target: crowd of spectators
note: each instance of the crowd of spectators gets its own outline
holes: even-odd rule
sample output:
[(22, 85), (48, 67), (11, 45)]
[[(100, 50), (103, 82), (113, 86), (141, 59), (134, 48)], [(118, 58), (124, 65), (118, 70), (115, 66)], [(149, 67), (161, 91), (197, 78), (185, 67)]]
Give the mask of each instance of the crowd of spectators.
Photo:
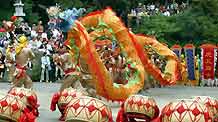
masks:
[[(54, 54), (58, 54), (58, 50), (63, 47), (64, 37), (62, 31), (58, 29), (54, 28), (52, 28), (44, 27), (42, 21), (40, 21), (36, 24), (34, 24), (31, 26), (26, 22), (22, 21), (14, 30), (9, 32), (5, 32), (5, 34), (0, 37), (0, 79), (5, 80), (4, 76), (9, 69), (8, 70), (7, 64), (6, 51), (9, 47), (10, 47), (12, 51), (11, 52), (14, 57), (14, 62), (15, 60), (15, 46), (16, 44), (19, 40), (19, 36), (24, 35), (28, 38), (28, 47), (32, 49), (36, 55), (42, 54), (40, 56), (40, 60), (37, 64), (41, 65), (40, 78), (40, 82), (53, 82), (63, 77), (63, 72), (56, 62), (53, 61), (53, 56)], [(29, 62), (28, 66), (31, 71), (34, 66), (35, 65), (33, 62)], [(3, 25), (4, 23), (6, 21), (3, 21)]]
[(159, 3), (155, 3), (155, 4), (153, 3), (145, 5), (144, 5), (140, 3), (137, 8), (132, 9), (129, 15), (132, 16), (149, 16), (158, 15), (160, 14), (166, 16), (170, 16), (176, 14), (177, 14), (187, 8), (188, 4), (183, 2), (180, 4), (176, 2), (172, 3), (170, 3), (166, 5), (163, 5)]

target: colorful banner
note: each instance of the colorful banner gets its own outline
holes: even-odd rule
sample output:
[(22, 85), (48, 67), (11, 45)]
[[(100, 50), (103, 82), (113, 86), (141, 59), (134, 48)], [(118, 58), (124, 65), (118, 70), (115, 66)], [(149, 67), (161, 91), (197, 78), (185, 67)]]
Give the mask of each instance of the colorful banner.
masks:
[(216, 46), (209, 44), (205, 44), (201, 46), (201, 47), (203, 51), (203, 56), (202, 54), (203, 59), (203, 63), (202, 61), (203, 67), (202, 71), (203, 79), (209, 80), (207, 79), (211, 79), (214, 80), (215, 76), (215, 72), (214, 68), (215, 64), (215, 52)]
[(191, 44), (187, 44), (184, 48), (185, 50), (186, 62), (188, 74), (188, 80), (196, 80), (195, 71), (195, 47)]
[(180, 59), (181, 55), (181, 53), (182, 49), (180, 45), (173, 45), (171, 48), (172, 51), (176, 54), (179, 59)]

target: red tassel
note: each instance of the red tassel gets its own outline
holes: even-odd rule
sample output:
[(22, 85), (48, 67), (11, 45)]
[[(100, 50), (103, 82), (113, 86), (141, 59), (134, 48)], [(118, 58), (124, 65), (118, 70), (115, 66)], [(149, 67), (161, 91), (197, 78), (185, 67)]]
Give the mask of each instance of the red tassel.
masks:
[(37, 101), (33, 96), (30, 96), (26, 99), (28, 99), (28, 101), (33, 108), (38, 108)]
[(116, 122), (127, 122), (125, 115), (124, 108), (124, 102), (121, 106), (121, 107), (117, 115)]
[(18, 120), (18, 122), (35, 122), (36, 116), (31, 112), (30, 111), (28, 108), (25, 108), (23, 111), (23, 113)]
[(60, 97), (60, 94), (59, 93), (55, 93), (53, 96), (52, 101), (50, 106), (50, 110), (53, 111), (57, 110), (56, 109), (56, 104), (57, 104)]
[(26, 115), (27, 119), (27, 122), (35, 122), (36, 117), (35, 117), (33, 113), (29, 112), (31, 113), (27, 113)]
[(157, 118), (151, 121), (152, 122), (161, 122), (159, 117), (157, 117)]
[(25, 122), (26, 120), (25, 121), (26, 117), (25, 114), (22, 114), (18, 120), (18, 122)]

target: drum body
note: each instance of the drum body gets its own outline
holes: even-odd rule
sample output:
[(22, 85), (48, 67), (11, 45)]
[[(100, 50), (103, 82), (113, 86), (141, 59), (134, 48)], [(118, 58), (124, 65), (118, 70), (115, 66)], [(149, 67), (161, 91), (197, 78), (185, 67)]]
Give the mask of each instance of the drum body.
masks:
[(180, 100), (173, 102), (171, 102), (162, 109), (162, 112), (160, 117), (160, 121), (163, 122), (212, 122), (213, 115), (211, 115), (210, 111), (204, 104), (197, 102), (199, 101), (188, 99), (190, 100)]
[(83, 92), (82, 92), (72, 88), (72, 87), (68, 88), (67, 88), (63, 90), (60, 94), (59, 101), (58, 99), (58, 104), (57, 104), (59, 109), (61, 113), (63, 113), (66, 107), (70, 102), (71, 101), (76, 97), (83, 96), (87, 94)]
[(157, 118), (159, 114), (159, 109), (154, 99), (150, 97), (146, 96), (138, 95), (132, 95), (125, 101), (124, 106), (124, 112), (126, 116), (129, 121), (136, 119), (142, 119), (144, 121), (150, 121)]
[(67, 106), (66, 110), (65, 111), (65, 121), (68, 122), (112, 122), (112, 115), (111, 110), (103, 101), (90, 97), (83, 96), (81, 97), (77, 97), (72, 100)]
[(213, 122), (218, 122), (218, 102), (215, 98), (208, 96), (195, 96), (192, 98), (200, 103), (204, 104), (210, 111), (210, 112), (213, 116)]
[(20, 87), (16, 87), (12, 89), (9, 92), (9, 94), (15, 96), (23, 102), (28, 107), (31, 112), (33, 112), (34, 115), (37, 116), (39, 115), (38, 110), (39, 105), (38, 104), (38, 99), (35, 91), (31, 89), (28, 89)]
[(16, 97), (11, 95), (6, 95), (5, 97), (0, 100), (0, 121), (4, 121), (17, 122), (23, 114), (23, 111), (26, 107), (26, 105), (20, 100)]

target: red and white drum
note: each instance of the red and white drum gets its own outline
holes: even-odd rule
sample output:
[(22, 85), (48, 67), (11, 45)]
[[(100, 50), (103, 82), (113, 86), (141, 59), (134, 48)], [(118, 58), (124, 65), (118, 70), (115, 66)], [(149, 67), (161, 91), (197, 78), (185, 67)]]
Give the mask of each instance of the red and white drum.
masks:
[(65, 113), (65, 115), (64, 117), (66, 122), (112, 122), (112, 115), (111, 108), (110, 108), (102, 101), (95, 98), (83, 96), (79, 97), (77, 97), (73, 99), (72, 100), (67, 106), (67, 107), (64, 113)]
[(206, 105), (213, 115), (214, 116), (213, 121), (214, 122), (218, 122), (218, 102), (215, 98), (208, 96), (196, 96), (192, 97), (192, 98), (200, 103), (204, 104), (205, 105)]
[(6, 96), (0, 100), (0, 121), (4, 121), (8, 122), (6, 121), (18, 122), (20, 118), (23, 114), (23, 111), (26, 107), (26, 105), (20, 100), (16, 97), (11, 95), (8, 95)]
[(172, 102), (171, 102), (163, 108), (161, 114), (160, 118), (160, 122), (212, 122), (213, 115), (211, 115), (209, 110), (204, 104), (200, 103), (199, 102), (195, 100), (188, 99), (186, 100), (180, 100)]
[(57, 104), (60, 111), (62, 112), (64, 111), (66, 106), (69, 104), (72, 99), (76, 97), (88, 95), (86, 93), (82, 92), (71, 87), (69, 88), (67, 88), (60, 93), (60, 97), (58, 101), (58, 104)]
[(150, 121), (158, 117), (159, 115), (159, 109), (154, 99), (151, 97), (139, 95), (134, 95), (132, 96), (131, 96), (125, 101), (124, 106), (124, 112), (127, 118), (127, 120), (133, 120), (137, 121), (134, 119), (142, 119), (144, 121)]
[(39, 108), (37, 96), (35, 91), (31, 89), (27, 89), (22, 87), (16, 87), (12, 89), (8, 92), (11, 95), (18, 97), (23, 103), (27, 105), (28, 108), (29, 106), (29, 109), (33, 112), (35, 116), (38, 116), (39, 112), (38, 114), (38, 106)]

